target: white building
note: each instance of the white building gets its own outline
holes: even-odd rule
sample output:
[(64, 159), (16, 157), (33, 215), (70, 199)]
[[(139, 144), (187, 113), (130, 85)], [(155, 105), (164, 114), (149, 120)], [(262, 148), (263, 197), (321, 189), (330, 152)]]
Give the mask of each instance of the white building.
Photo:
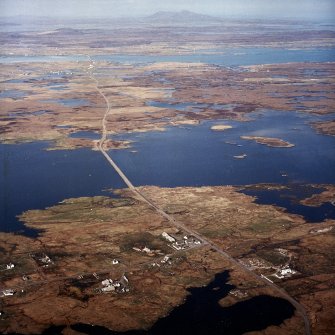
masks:
[(162, 237), (166, 240), (171, 243), (174, 243), (176, 241), (175, 238), (174, 238), (165, 232), (163, 232), (162, 235)]
[(13, 296), (15, 293), (16, 292), (12, 289), (6, 289), (5, 291), (4, 289), (1, 293), (1, 296)]

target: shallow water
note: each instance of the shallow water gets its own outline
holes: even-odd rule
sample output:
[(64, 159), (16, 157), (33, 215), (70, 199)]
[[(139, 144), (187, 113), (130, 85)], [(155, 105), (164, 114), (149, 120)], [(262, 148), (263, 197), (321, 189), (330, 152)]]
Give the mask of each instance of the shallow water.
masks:
[(168, 108), (179, 111), (196, 111), (200, 108), (204, 108), (208, 106), (207, 104), (200, 104), (189, 102), (180, 103), (166, 102), (150, 101), (146, 104), (149, 106), (151, 106), (161, 108)]
[(23, 98), (27, 96), (27, 92), (20, 90), (10, 89), (12, 90), (4, 90), (0, 91), (0, 99), (2, 98), (6, 98), (19, 99)]
[(74, 98), (70, 98), (68, 99), (49, 99), (41, 101), (41, 102), (50, 103), (55, 103), (70, 107), (91, 106), (91, 102), (90, 101), (86, 99)]
[(12, 113), (8, 113), (9, 118), (10, 117), (15, 117), (13, 118), (20, 117), (25, 117), (33, 115), (34, 116), (39, 116), (50, 113), (51, 113), (52, 115), (53, 111), (47, 110), (37, 110), (39, 111), (35, 111), (29, 112), (31, 111), (23, 112), (20, 111)]

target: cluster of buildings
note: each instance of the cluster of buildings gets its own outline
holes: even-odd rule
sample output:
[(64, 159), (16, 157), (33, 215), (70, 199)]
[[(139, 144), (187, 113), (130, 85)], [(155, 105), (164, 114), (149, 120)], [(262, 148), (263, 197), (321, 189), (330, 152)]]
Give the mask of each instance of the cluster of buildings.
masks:
[(134, 247), (132, 248), (134, 251), (146, 253), (148, 256), (165, 255), (160, 251), (162, 250), (152, 249), (151, 249), (146, 246), (142, 247), (144, 248)]
[(279, 254), (283, 256), (288, 257), (288, 260), (284, 264), (277, 266), (256, 257), (252, 258), (248, 258), (243, 260), (239, 260), (239, 262), (251, 270), (263, 269), (266, 270), (267, 276), (261, 273), (261, 277), (267, 280), (272, 283), (274, 282), (270, 278), (274, 278), (282, 279), (289, 278), (294, 275), (298, 273), (298, 272), (290, 267), (290, 261), (293, 255), (289, 251), (284, 249), (279, 248), (275, 249)]
[(160, 267), (166, 265), (172, 265), (172, 261), (170, 257), (170, 256), (165, 255), (163, 259), (162, 258), (160, 262), (155, 262), (150, 265), (153, 267)]
[(193, 247), (201, 245), (201, 241), (196, 238), (192, 236), (185, 235), (181, 237), (173, 236), (165, 232), (163, 232), (161, 237), (171, 244), (168, 245), (175, 250), (179, 251), (182, 250), (188, 249)]
[(240, 263), (246, 267), (251, 270), (262, 269), (270, 269), (273, 267), (272, 264), (268, 263), (261, 259), (255, 257), (253, 258), (249, 258), (241, 260), (239, 260)]
[(109, 292), (124, 293), (129, 292), (129, 281), (125, 274), (123, 274), (119, 280), (114, 280), (110, 278), (105, 279), (101, 282), (102, 288), (97, 289), (97, 292), (102, 293), (111, 293)]
[(286, 265), (282, 267), (278, 269), (277, 269), (276, 273), (275, 273), (272, 275), (280, 279), (288, 278), (297, 273), (295, 270), (290, 268), (289, 265)]

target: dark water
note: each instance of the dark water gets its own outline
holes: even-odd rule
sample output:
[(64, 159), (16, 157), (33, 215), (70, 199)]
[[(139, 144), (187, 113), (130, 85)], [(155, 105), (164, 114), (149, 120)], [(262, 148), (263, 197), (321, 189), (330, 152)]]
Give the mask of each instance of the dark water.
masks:
[[(261, 183), (335, 183), (335, 138), (318, 134), (310, 127), (309, 122), (321, 118), (301, 113), (289, 113), (273, 111), (267, 111), (263, 113), (251, 113), (255, 121), (249, 122), (226, 121), (220, 122), (205, 122), (198, 126), (192, 127), (171, 127), (165, 132), (136, 133), (115, 137), (117, 139), (126, 139), (134, 141), (132, 148), (127, 150), (113, 150), (111, 154), (135, 185), (156, 185), (168, 187), (185, 186), (220, 185), (243, 185)], [(240, 135), (278, 137), (295, 144), (294, 148), (273, 148), (258, 144), (253, 141), (241, 140)], [(221, 123), (230, 125), (234, 128), (219, 132), (210, 131), (210, 126)], [(237, 159), (233, 156), (247, 155), (245, 159)], [(136, 150), (136, 155), (130, 152)]]
[(24, 227), (15, 217), (28, 209), (42, 209), (70, 197), (91, 196), (105, 194), (102, 190), (112, 187), (123, 187), (122, 182), (101, 154), (87, 149), (82, 149), (71, 151), (44, 151), (49, 143), (41, 142), (27, 144), (15, 145), (0, 145), (0, 186), (0, 231), (19, 231), (28, 235), (34, 235), (35, 232)]
[[(105, 61), (125, 63), (143, 63), (166, 62), (197, 62), (227, 66), (240, 66), (266, 64), (284, 63), (291, 62), (328, 62), (335, 61), (335, 48), (309, 49), (298, 50), (275, 48), (229, 48), (214, 51), (210, 54), (198, 52), (186, 55), (131, 55), (127, 54), (105, 55), (101, 55), (91, 56), (94, 61)], [(30, 62), (87, 61), (87, 56), (79, 55), (55, 56), (45, 56), (41, 55), (29, 56), (12, 56), (2, 55), (0, 58), (0, 63)]]
[[(253, 122), (223, 121), (235, 127), (222, 132), (210, 131), (210, 126), (223, 122), (206, 122), (196, 127), (171, 127), (166, 132), (137, 133), (113, 137), (117, 139), (128, 139), (135, 141), (132, 148), (124, 150), (110, 150), (112, 157), (135, 185), (155, 185), (168, 187), (214, 185), (244, 185), (261, 183), (330, 184), (335, 183), (335, 138), (318, 134), (310, 127), (309, 122), (321, 118), (300, 113), (268, 111), (261, 113), (252, 113)], [(20, 231), (24, 227), (14, 218), (25, 210), (44, 208), (70, 197), (97, 195), (105, 188), (117, 188), (124, 187), (123, 183), (99, 152), (83, 149), (72, 151), (45, 151), (47, 143), (36, 143), (16, 145), (0, 145), (1, 164), (0, 169), (0, 199), (1, 231)], [(324, 215), (334, 218), (334, 208), (325, 204), (322, 208), (302, 207), (295, 203), (284, 202), (280, 197), (272, 201), (268, 192), (259, 201), (270, 201), (291, 211), (302, 214), (312, 222), (317, 221)], [(295, 144), (295, 148), (272, 148), (249, 141), (240, 139), (240, 135), (265, 136), (278, 137)], [(91, 132), (77, 132), (72, 137), (99, 138), (99, 134)], [(233, 156), (247, 154), (246, 159), (237, 159)]]
[(149, 330), (145, 331), (140, 330), (136, 331), (120, 332), (111, 331), (103, 327), (80, 324), (72, 326), (71, 328), (82, 333), (92, 335), (145, 335), (169, 335), (173, 334), (178, 335), (185, 335), (189, 334), (198, 335), (211, 335), (226, 334), (235, 335), (264, 329), (271, 325), (279, 325), (285, 320), (293, 316), (295, 309), (289, 302), (283, 299), (264, 295), (251, 298), (237, 303), (229, 307), (221, 307), (218, 302), (228, 295), (229, 291), (235, 287), (226, 283), (230, 277), (228, 271), (216, 275), (214, 280), (210, 284), (205, 287), (197, 287), (188, 289), (190, 294), (182, 305), (175, 308), (168, 316), (158, 320)]
[(306, 221), (312, 223), (317, 222), (321, 222), (327, 219), (335, 219), (335, 206), (330, 203), (326, 203), (316, 207), (306, 206), (299, 203), (299, 201), (322, 191), (305, 185), (290, 185), (289, 189), (283, 190), (264, 190), (248, 189), (242, 190), (243, 193), (257, 197), (256, 203), (262, 204), (275, 205), (284, 208), (289, 212), (303, 216)]

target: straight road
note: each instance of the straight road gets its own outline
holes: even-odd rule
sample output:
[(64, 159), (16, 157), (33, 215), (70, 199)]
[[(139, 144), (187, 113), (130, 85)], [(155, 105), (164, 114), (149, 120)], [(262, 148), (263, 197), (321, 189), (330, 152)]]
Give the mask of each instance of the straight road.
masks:
[[(95, 88), (100, 95), (102, 96), (106, 103), (106, 108), (104, 116), (102, 120), (102, 136), (98, 143), (98, 148), (99, 150), (119, 175), (127, 186), (136, 196), (158, 212), (162, 216), (168, 220), (172, 225), (199, 239), (204, 245), (208, 245), (226, 259), (239, 268), (247, 272), (256, 279), (262, 282), (276, 291), (284, 298), (290, 302), (296, 309), (297, 313), (303, 318), (305, 330), (305, 335), (311, 335), (310, 323), (306, 311), (304, 307), (284, 290), (275, 284), (260, 276), (233, 258), (218, 246), (214, 243), (192, 229), (177, 221), (171, 216), (154, 203), (136, 187), (132, 183), (109, 155), (105, 148), (105, 143), (107, 139), (107, 130), (106, 121), (109, 115), (112, 111), (109, 100), (99, 87), (99, 82), (93, 75), (92, 67), (89, 69), (90, 77), (95, 83)], [(93, 62), (90, 63), (94, 66)]]

